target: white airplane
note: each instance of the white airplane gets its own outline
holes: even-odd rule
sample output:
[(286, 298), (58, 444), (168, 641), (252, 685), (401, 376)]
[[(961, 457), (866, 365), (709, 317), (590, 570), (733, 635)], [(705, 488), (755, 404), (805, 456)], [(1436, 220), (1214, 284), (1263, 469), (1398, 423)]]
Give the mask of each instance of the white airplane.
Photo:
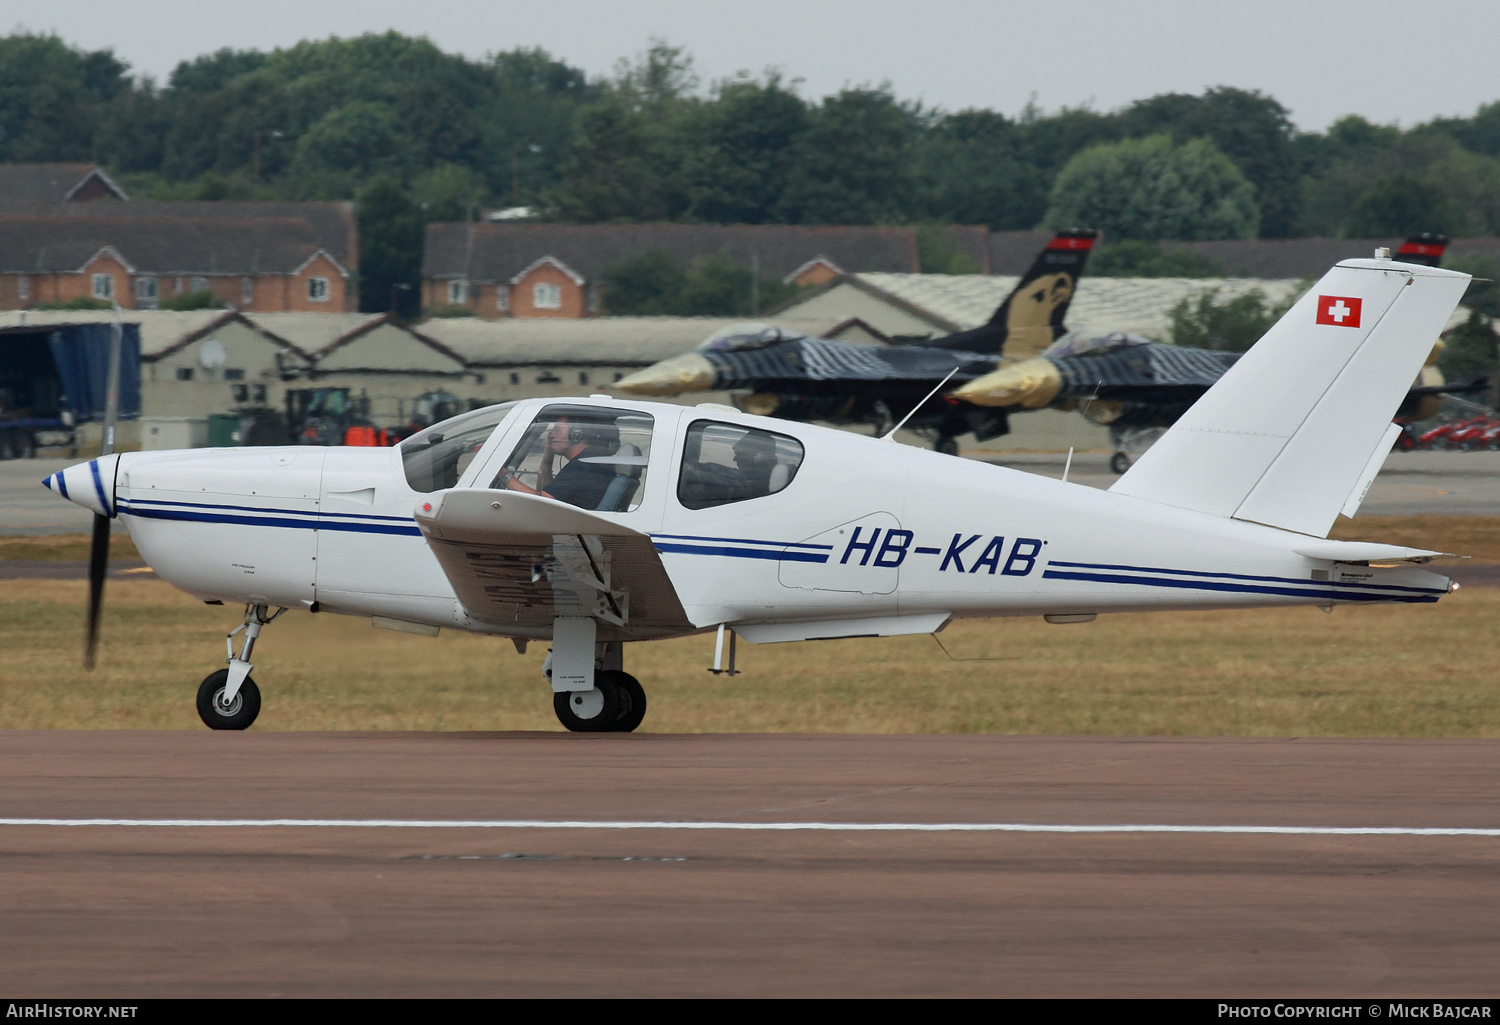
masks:
[[(1467, 275), (1377, 257), (1338, 264), (1107, 492), (836, 430), (749, 415), (724, 406), (687, 407), (609, 398), (530, 399), (468, 412), (420, 432), (393, 449), (286, 447), (127, 453), (79, 463), (44, 483), (99, 516), (121, 517), (145, 560), (164, 580), (210, 604), (245, 604), (244, 645), (198, 688), (200, 717), (213, 729), (246, 729), (261, 707), (250, 658), (263, 627), (288, 609), (373, 617), (374, 624), (431, 635), (446, 627), (552, 644), (546, 667), (557, 716), (570, 731), (635, 730), (647, 710), (643, 687), (623, 669), (624, 643), (717, 631), (715, 671), (736, 634), (752, 642), (935, 633), (955, 618), (1041, 615), (1053, 623), (1085, 622), (1104, 612), (1435, 601), (1457, 585), (1419, 566), (1442, 552), (1325, 539), (1338, 514), (1353, 516), (1400, 430), (1390, 420), (1470, 279)], [(102, 586), (104, 555), (93, 559)]]

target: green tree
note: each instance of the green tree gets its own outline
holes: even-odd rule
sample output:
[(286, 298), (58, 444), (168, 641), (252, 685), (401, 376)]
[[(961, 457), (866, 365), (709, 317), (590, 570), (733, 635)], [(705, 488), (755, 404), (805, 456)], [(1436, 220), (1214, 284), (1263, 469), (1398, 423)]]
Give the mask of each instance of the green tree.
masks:
[(129, 92), (128, 67), (109, 50), (88, 52), (71, 47), (55, 36), (18, 32), (0, 39), (0, 162), (45, 162), (93, 159), (94, 137), (101, 123), (106, 105), (118, 95)]
[(1500, 356), (1494, 322), (1478, 310), (1472, 310), (1465, 322), (1450, 332), (1444, 340), (1444, 348), (1439, 358), (1439, 367), (1446, 381), (1467, 383), (1482, 377), (1488, 378), (1493, 386), (1500, 378)]
[(370, 181), (360, 193), (357, 212), (360, 247), (360, 311), (376, 313), (394, 309), (402, 318), (412, 319), (418, 314), (420, 303), (420, 274), (425, 227), (420, 210), (395, 177), (381, 176)]
[(1223, 268), (1217, 261), (1181, 248), (1165, 253), (1157, 243), (1137, 240), (1126, 240), (1104, 245), (1091, 255), (1087, 270), (1089, 276), (1108, 277), (1137, 277), (1160, 278), (1164, 277), (1205, 278), (1225, 276)]
[(1172, 326), (1170, 339), (1175, 345), (1221, 351), (1244, 352), (1269, 330), (1291, 305), (1271, 306), (1264, 291), (1256, 288), (1223, 303), (1218, 302), (1219, 289), (1207, 289), (1195, 298), (1183, 299), (1170, 310)]
[(1344, 233), (1350, 237), (1366, 237), (1407, 235), (1425, 231), (1452, 232), (1454, 219), (1447, 196), (1441, 187), (1407, 172), (1398, 172), (1378, 181), (1357, 200), (1349, 214)]
[(448, 222), (465, 221), (476, 215), (483, 202), (486, 190), (484, 180), (479, 174), (460, 164), (444, 164), (422, 173), (414, 179), (411, 190), (412, 198), (420, 207), (427, 222)]
[(682, 294), (686, 286), (686, 275), (664, 252), (652, 250), (634, 255), (606, 268), (603, 274), (605, 285), (602, 300), (604, 311), (608, 314), (638, 316), (668, 315), (680, 307)]
[(898, 102), (886, 86), (878, 89), (846, 89), (824, 101), (810, 112), (808, 128), (799, 139), (785, 192), (778, 204), (778, 219), (788, 223), (821, 224), (872, 224), (900, 220), (910, 207), (913, 191), (909, 155), (916, 128), (914, 114)]
[(924, 217), (964, 224), (984, 224), (996, 230), (1032, 228), (1042, 217), (1046, 208), (1047, 178), (1039, 169), (1026, 163), (1021, 154), (1020, 129), (1004, 116), (990, 111), (969, 110), (932, 119), (914, 142), (913, 165), (920, 208)]
[(735, 263), (722, 253), (693, 262), (686, 270), (679, 268), (665, 252), (647, 250), (605, 269), (604, 309), (609, 314), (640, 316), (662, 315), (681, 316), (749, 316), (775, 307), (796, 293), (797, 287), (763, 275), (758, 282), (751, 270)]
[(921, 271), (930, 274), (969, 275), (979, 273), (980, 269), (969, 256), (960, 249), (946, 225), (920, 225), (916, 230)]
[(389, 108), (371, 102), (357, 101), (330, 112), (313, 125), (301, 138), (291, 170), (295, 191), (310, 198), (337, 198), (347, 194), (350, 188), (380, 175), (403, 179), (416, 161), (398, 120)]
[(1119, 115), (1123, 129), (1133, 136), (1147, 136), (1165, 132), (1179, 145), (1196, 138), (1207, 138), (1236, 165), (1253, 187), (1256, 204), (1260, 212), (1260, 232), (1263, 237), (1288, 237), (1298, 230), (1300, 167), (1294, 144), (1296, 132), (1287, 109), (1274, 99), (1257, 92), (1222, 86), (1206, 90), (1201, 96), (1162, 94), (1132, 104)]
[(1199, 139), (1176, 147), (1165, 134), (1096, 146), (1077, 154), (1060, 173), (1053, 188), (1045, 223), (1054, 228), (1081, 226), (1098, 228), (1115, 239), (1206, 239), (1254, 237), (1258, 221), (1252, 188), (1241, 172), (1210, 142)]
[(685, 136), (683, 177), (687, 198), (684, 218), (717, 223), (767, 223), (776, 217), (776, 206), (787, 186), (793, 149), (809, 124), (806, 104), (772, 72), (762, 81), (739, 79), (719, 84), (710, 100), (694, 108), (682, 128)]

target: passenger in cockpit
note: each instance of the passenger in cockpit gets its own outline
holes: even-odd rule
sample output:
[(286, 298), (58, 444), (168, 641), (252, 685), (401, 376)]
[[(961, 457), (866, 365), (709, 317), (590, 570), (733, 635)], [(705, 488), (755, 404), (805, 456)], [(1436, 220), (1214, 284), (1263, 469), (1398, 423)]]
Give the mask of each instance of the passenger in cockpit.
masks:
[[(507, 489), (542, 495), (586, 509), (596, 509), (617, 474), (611, 462), (592, 462), (588, 459), (614, 456), (620, 446), (620, 434), (616, 425), (605, 423), (576, 423), (561, 417), (551, 425), (546, 436), (537, 487), (533, 488), (511, 477), (504, 480)], [(567, 461), (561, 470), (554, 470), (558, 456)]]
[(772, 476), (778, 465), (775, 440), (772, 435), (760, 431), (750, 430), (733, 445), (732, 451), (735, 463), (743, 482), (743, 490), (734, 498), (755, 497), (769, 494), (778, 489), (772, 487)]

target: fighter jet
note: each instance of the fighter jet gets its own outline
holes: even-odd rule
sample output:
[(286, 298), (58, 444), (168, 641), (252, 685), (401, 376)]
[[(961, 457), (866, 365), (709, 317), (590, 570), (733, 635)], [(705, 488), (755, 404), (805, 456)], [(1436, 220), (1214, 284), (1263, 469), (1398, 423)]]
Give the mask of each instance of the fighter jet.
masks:
[[(1174, 346), (1122, 331), (1065, 331), (1064, 316), (1098, 233), (1076, 229), (1057, 234), (985, 326), (935, 339), (904, 338), (889, 346), (869, 346), (807, 336), (765, 324), (736, 325), (714, 334), (693, 352), (660, 363), (622, 379), (613, 389), (647, 397), (717, 390), (739, 391), (733, 401), (746, 412), (792, 420), (873, 425), (878, 433), (907, 417), (906, 427), (933, 435), (936, 450), (956, 455), (956, 437), (971, 430), (980, 441), (1008, 434), (1010, 415), (1045, 408), (1077, 410), (1089, 420), (1109, 428), (1116, 451), (1110, 466), (1118, 473), (1179, 417), (1240, 358), (1238, 353)], [(1435, 366), (1442, 343), (1436, 345), (1397, 414), (1400, 419), (1422, 419), (1435, 414), (1443, 393), (1478, 389), (1484, 384), (1449, 385)], [(1399, 261), (1436, 267), (1444, 254), (1448, 237), (1425, 233), (1408, 239), (1396, 253)]]
[(744, 412), (793, 420), (872, 425), (881, 430), (906, 418), (906, 428), (933, 434), (937, 450), (956, 455), (955, 436), (972, 431), (982, 440), (1009, 432), (1006, 409), (947, 400), (926, 402), (946, 377), (953, 388), (988, 375), (1006, 362), (1037, 356), (1064, 334), (1064, 317), (1098, 232), (1076, 229), (1057, 233), (985, 325), (937, 339), (899, 338), (894, 346), (870, 346), (808, 336), (765, 324), (739, 324), (714, 334), (694, 351), (654, 365), (616, 382), (612, 390), (643, 396), (673, 396), (687, 392), (727, 390), (749, 392), (734, 399)]
[[(1076, 409), (1093, 422), (1109, 428), (1116, 450), (1110, 467), (1121, 474), (1132, 464), (1127, 448), (1138, 452), (1173, 424), (1238, 360), (1242, 354), (1165, 344), (1126, 332), (1082, 331), (1067, 333), (1036, 357), (1008, 363), (953, 390), (949, 399), (968, 405), (1001, 409), (1012, 412), (1045, 408)], [(1488, 383), (1448, 384), (1436, 364), (1443, 345), (1438, 341), (1397, 412), (1397, 420), (1422, 420), (1438, 414), (1443, 393), (1479, 390)], [(1406, 239), (1396, 257), (1406, 263), (1434, 267), (1440, 263), (1449, 239), (1443, 235), (1425, 234)]]

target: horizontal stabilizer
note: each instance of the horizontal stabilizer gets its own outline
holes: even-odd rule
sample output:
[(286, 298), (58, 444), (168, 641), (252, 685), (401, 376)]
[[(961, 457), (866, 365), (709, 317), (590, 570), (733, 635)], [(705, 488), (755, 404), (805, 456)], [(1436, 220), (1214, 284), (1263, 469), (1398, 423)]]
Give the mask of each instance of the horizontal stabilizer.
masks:
[(1458, 557), (1447, 553), (1379, 543), (1324, 540), (1296, 548), (1294, 553), (1308, 558), (1348, 563), (1384, 563), (1405, 562), (1424, 563), (1434, 558), (1451, 558)]
[(1218, 516), (1231, 517), (1322, 537), (1359, 489), (1398, 408), (1469, 281), (1467, 274), (1379, 259), (1344, 261), (1331, 270), (1268, 331), (1110, 490), (1115, 493)]

